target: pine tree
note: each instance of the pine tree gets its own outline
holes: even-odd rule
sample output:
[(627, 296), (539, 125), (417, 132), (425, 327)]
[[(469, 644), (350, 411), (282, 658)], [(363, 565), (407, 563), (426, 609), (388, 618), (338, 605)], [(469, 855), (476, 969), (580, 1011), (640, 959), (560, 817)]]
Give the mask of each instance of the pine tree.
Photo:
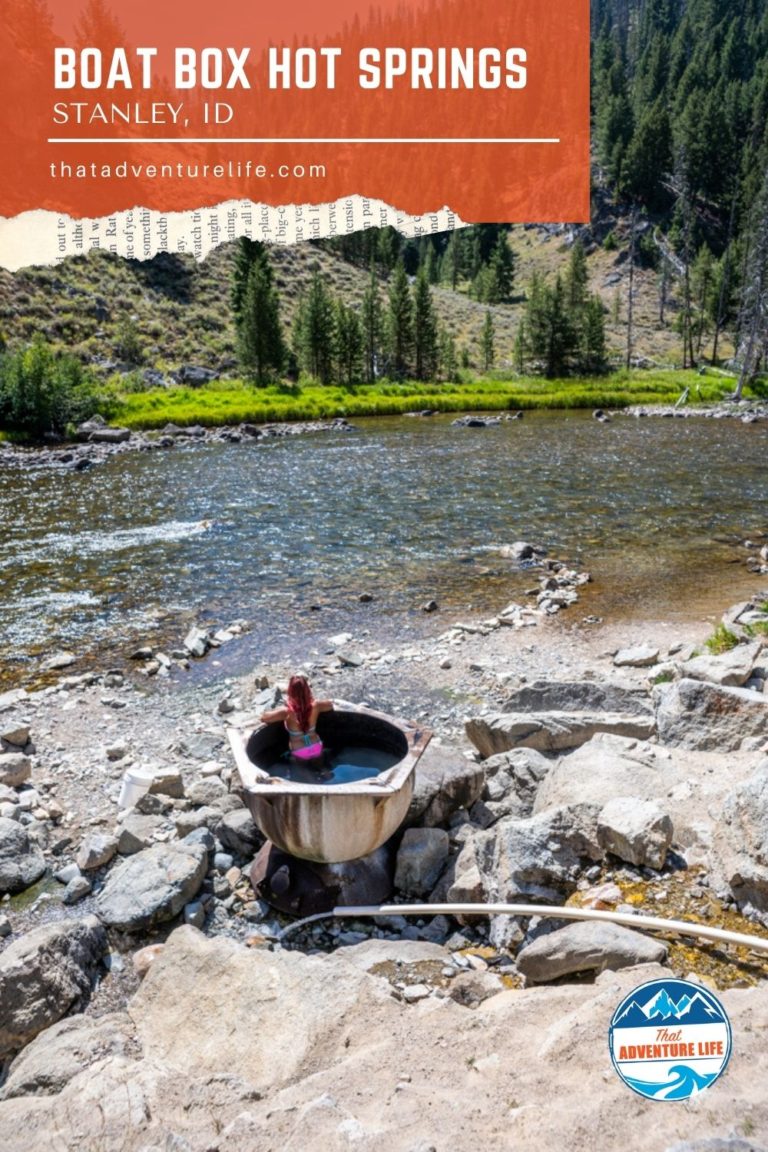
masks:
[(349, 388), (358, 383), (362, 375), (364, 352), (363, 332), (359, 316), (353, 309), (345, 305), (340, 299), (335, 304), (335, 353), (338, 379)]
[(431, 291), (425, 267), (422, 267), (416, 279), (414, 295), (414, 359), (415, 375), (418, 380), (433, 380), (436, 374), (438, 359), (437, 323)]
[(274, 286), (271, 264), (265, 250), (260, 255), (250, 268), (241, 307), (238, 331), (238, 345), (240, 360), (245, 372), (263, 386), (282, 373), (286, 359), (286, 350), (280, 317), (278, 294)]
[(414, 340), (414, 317), (413, 302), (408, 279), (403, 262), (399, 261), (396, 265), (389, 287), (387, 321), (387, 333), (388, 357), (390, 372), (395, 378), (403, 379), (411, 372)]
[(371, 265), (369, 282), (363, 297), (361, 318), (364, 352), (365, 376), (367, 382), (371, 383), (375, 381), (379, 367), (381, 357), (382, 331), (382, 308), (378, 282), (373, 261)]
[(734, 398), (740, 400), (745, 386), (752, 382), (761, 365), (768, 357), (768, 164), (764, 171), (763, 185), (753, 211), (753, 225), (754, 235), (746, 265), (746, 272), (742, 288), (739, 321), (739, 336), (738, 359), (740, 370), (738, 383)]
[(486, 373), (492, 368), (495, 360), (495, 332), (493, 318), (489, 308), (486, 312), (482, 335), (482, 350), (484, 369)]
[(486, 297), (489, 303), (507, 302), (511, 299), (515, 275), (514, 256), (509, 244), (506, 232), (499, 235), (489, 263), (490, 276), (489, 287)]
[(245, 237), (240, 237), (236, 245), (230, 300), (236, 328), (239, 326), (250, 272), (254, 265), (267, 255), (265, 245), (259, 241), (255, 241)]
[(574, 313), (578, 313), (584, 305), (588, 283), (588, 271), (585, 250), (581, 240), (577, 239), (571, 248), (565, 279), (566, 294), (569, 308)]
[(302, 301), (295, 326), (295, 349), (300, 364), (310, 375), (325, 385), (332, 381), (336, 330), (336, 315), (333, 300), (320, 273), (315, 271), (308, 294)]

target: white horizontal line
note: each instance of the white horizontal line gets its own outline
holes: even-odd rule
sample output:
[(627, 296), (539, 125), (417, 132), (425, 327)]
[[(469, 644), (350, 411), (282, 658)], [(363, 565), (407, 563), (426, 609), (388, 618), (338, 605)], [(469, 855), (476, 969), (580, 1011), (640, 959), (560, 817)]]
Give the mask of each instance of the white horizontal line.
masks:
[(391, 138), (378, 137), (356, 138), (221, 138), (215, 137), (193, 138), (140, 138), (128, 137), (106, 138), (87, 138), (68, 137), (64, 138), (48, 138), (48, 143), (55, 144), (269, 144), (560, 144), (560, 138)]

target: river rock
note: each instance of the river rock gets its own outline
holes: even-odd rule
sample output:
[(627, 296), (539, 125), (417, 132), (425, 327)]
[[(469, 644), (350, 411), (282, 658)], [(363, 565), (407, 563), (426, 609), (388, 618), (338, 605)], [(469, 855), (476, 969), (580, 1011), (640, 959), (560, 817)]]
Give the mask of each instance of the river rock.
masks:
[(133, 1025), (127, 1013), (114, 1013), (96, 1018), (80, 1015), (64, 1019), (52, 1025), (28, 1044), (14, 1060), (7, 1079), (0, 1090), (0, 1101), (23, 1096), (55, 1096), (76, 1076), (92, 1065), (112, 1054), (125, 1054), (135, 1043), (132, 1037)]
[(718, 832), (718, 856), (722, 864), (726, 881), (740, 906), (749, 905), (762, 914), (768, 913), (768, 761), (764, 761), (753, 776), (736, 786), (726, 798)]
[(617, 651), (613, 659), (613, 663), (615, 667), (643, 668), (653, 666), (659, 662), (660, 655), (658, 647), (644, 645), (637, 645)]
[(436, 827), (446, 825), (454, 813), (462, 808), (469, 809), (481, 795), (484, 775), (482, 766), (467, 760), (460, 749), (433, 741), (427, 748), (419, 761), (414, 786), (414, 791), (404, 823), (406, 828), (417, 824), (424, 827)]
[(486, 1000), (502, 991), (504, 987), (499, 976), (487, 971), (469, 971), (461, 972), (452, 979), (449, 991), (450, 998), (455, 1002), (467, 1008), (475, 1009)]
[(564, 808), (551, 809), (524, 820), (509, 818), (499, 821), (492, 829), (473, 838), (475, 851), (487, 899), (494, 901), (513, 901), (523, 897), (555, 902), (573, 891), (583, 870), (591, 864), (602, 859), (604, 852), (597, 838), (598, 806), (583, 804)]
[(185, 795), (185, 789), (183, 777), (179, 769), (171, 767), (163, 767), (154, 770), (153, 779), (148, 791), (152, 795), (166, 796), (172, 799), (183, 799)]
[(663, 963), (667, 955), (667, 945), (624, 927), (606, 922), (577, 922), (540, 936), (517, 953), (516, 968), (528, 981), (543, 983), (579, 972), (613, 970), (654, 962)]
[(702, 681), (683, 679), (662, 688), (657, 709), (658, 738), (665, 744), (699, 750), (737, 751), (744, 739), (752, 737), (768, 739), (768, 696), (741, 688), (722, 687)]
[(130, 857), (112, 871), (96, 902), (97, 913), (107, 925), (125, 931), (135, 931), (152, 927), (156, 924), (174, 918), (199, 891), (207, 870), (208, 855), (203, 845), (184, 843), (155, 844)]
[(747, 644), (741, 644), (726, 652), (719, 655), (702, 655), (691, 659), (682, 664), (681, 670), (683, 677), (694, 680), (701, 680), (723, 686), (741, 687), (750, 679), (763, 647), (762, 640)]
[(74, 877), (67, 883), (62, 896), (62, 902), (66, 905), (73, 905), (90, 894), (92, 890), (91, 883), (86, 876), (79, 875)]
[(92, 430), (87, 437), (89, 443), (117, 444), (126, 442), (130, 440), (132, 434), (129, 428), (117, 428), (105, 427)]
[(606, 851), (635, 866), (646, 866), (658, 870), (663, 867), (667, 852), (672, 842), (673, 826), (669, 815), (662, 811), (655, 803), (632, 796), (612, 799), (604, 806), (598, 817), (598, 841)]
[(26, 828), (14, 820), (0, 817), (0, 895), (7, 893), (15, 894), (25, 890), (42, 877), (46, 869), (45, 859), (39, 847), (30, 837)]
[(198, 658), (202, 658), (206, 654), (210, 647), (210, 640), (207, 632), (197, 627), (192, 627), (184, 638), (183, 645), (186, 651), (191, 655)]
[(21, 1048), (42, 1031), (60, 1019), (79, 1001), (87, 997), (91, 989), (96, 967), (107, 947), (106, 933), (96, 918), (91, 916), (79, 921), (64, 921), (40, 927), (18, 939), (0, 955), (0, 1059)]
[(417, 897), (427, 895), (435, 885), (448, 856), (450, 842), (448, 833), (440, 828), (408, 828), (404, 834), (398, 851), (395, 875), (395, 887), (402, 892)]
[(0, 755), (0, 784), (15, 788), (19, 787), (31, 777), (31, 760), (21, 752), (5, 752)]
[(109, 863), (118, 851), (118, 840), (114, 835), (105, 833), (91, 833), (82, 843), (75, 857), (76, 864), (83, 872), (97, 869)]
[(644, 739), (655, 733), (655, 723), (649, 702), (640, 694), (614, 685), (601, 685), (590, 682), (552, 682), (542, 681), (518, 690), (506, 703), (503, 711), (467, 721), (466, 734), (484, 758), (519, 747), (530, 747), (546, 754), (577, 747), (587, 742), (600, 731)]

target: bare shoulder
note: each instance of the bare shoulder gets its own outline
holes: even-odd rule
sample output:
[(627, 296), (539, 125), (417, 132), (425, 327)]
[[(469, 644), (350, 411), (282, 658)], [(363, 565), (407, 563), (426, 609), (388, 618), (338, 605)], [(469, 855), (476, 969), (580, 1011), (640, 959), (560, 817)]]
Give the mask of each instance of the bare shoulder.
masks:
[(318, 711), (323, 712), (334, 711), (334, 704), (332, 700), (324, 700), (322, 701), (318, 701), (317, 704)]
[(261, 717), (261, 721), (264, 723), (271, 723), (285, 721), (288, 715), (288, 709), (285, 707), (280, 707), (264, 712)]

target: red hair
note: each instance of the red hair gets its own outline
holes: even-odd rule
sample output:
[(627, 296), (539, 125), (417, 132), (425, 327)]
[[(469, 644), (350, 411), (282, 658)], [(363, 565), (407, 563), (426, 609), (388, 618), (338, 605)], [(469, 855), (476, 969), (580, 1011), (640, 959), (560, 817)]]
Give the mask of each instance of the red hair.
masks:
[(303, 675), (293, 675), (289, 682), (287, 694), (288, 707), (295, 715), (302, 731), (306, 732), (309, 727), (311, 711), (314, 701), (308, 679)]

